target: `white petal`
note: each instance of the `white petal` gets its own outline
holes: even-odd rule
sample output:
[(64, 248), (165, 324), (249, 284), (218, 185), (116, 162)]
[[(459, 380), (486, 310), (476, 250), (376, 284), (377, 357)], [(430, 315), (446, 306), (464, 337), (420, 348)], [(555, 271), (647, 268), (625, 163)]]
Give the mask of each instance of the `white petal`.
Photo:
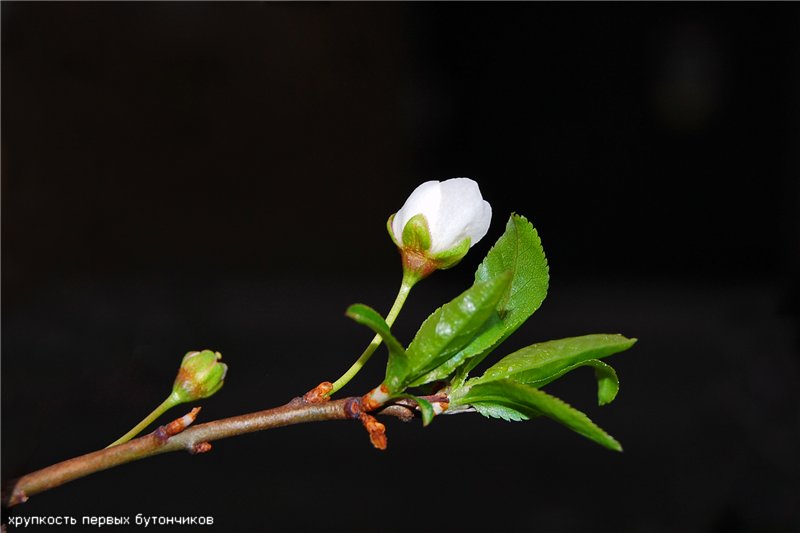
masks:
[(402, 233), (405, 226), (412, 217), (420, 213), (424, 215), (428, 223), (430, 229), (437, 223), (439, 216), (439, 208), (442, 194), (441, 189), (441, 183), (435, 180), (422, 183), (413, 191), (399, 211), (395, 215), (392, 224), (392, 229), (398, 243), (402, 243)]
[(482, 206), (478, 215), (473, 220), (466, 230), (467, 234), (470, 238), (470, 248), (479, 241), (487, 234), (491, 222), (492, 212), (491, 205), (486, 201), (482, 199)]
[(491, 219), (491, 206), (482, 198), (477, 182), (467, 178), (454, 178), (441, 183), (441, 199), (438, 216), (435, 223), (429, 222), (432, 239), (430, 253), (435, 254), (452, 248), (460, 243), (465, 237), (470, 237), (470, 246), (474, 245), (487, 233)]

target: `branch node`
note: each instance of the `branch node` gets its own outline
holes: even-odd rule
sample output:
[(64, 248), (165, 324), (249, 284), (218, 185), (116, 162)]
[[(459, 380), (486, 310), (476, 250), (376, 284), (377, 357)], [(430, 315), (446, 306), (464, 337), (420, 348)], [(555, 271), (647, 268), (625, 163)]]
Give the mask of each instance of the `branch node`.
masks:
[(180, 418), (173, 421), (168, 424), (158, 427), (154, 433), (155, 437), (161, 444), (165, 444), (169, 438), (185, 430), (189, 425), (193, 423), (201, 409), (200, 407), (195, 407), (187, 414)]
[(361, 403), (361, 399), (357, 397), (352, 397), (347, 400), (344, 406), (344, 411), (348, 419), (359, 419), (363, 411)]
[(361, 404), (364, 411), (374, 411), (386, 403), (390, 398), (389, 390), (385, 384), (382, 384), (363, 396), (361, 400)]
[(449, 407), (449, 401), (440, 401), (438, 402), (433, 402), (432, 405), (434, 412), (435, 415), (439, 415), (445, 412)]
[(195, 444), (189, 449), (189, 453), (194, 454), (192, 455), (206, 453), (210, 451), (212, 447), (211, 443), (207, 442), (202, 442)]

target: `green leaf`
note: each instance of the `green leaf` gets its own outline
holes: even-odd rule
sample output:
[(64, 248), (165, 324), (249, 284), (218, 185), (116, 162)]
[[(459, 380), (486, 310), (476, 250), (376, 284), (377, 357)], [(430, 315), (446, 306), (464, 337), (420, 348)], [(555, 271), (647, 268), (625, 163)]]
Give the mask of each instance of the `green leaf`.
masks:
[(500, 338), (505, 330), (505, 326), (497, 313), (493, 312), (489, 317), (480, 330), (469, 344), (448, 360), (438, 367), (432, 370), (413, 382), (410, 386), (417, 386), (447, 378), (455, 369), (459, 367), (467, 360), (489, 349), (496, 344), (498, 338)]
[(423, 427), (428, 426), (432, 421), (435, 415), (433, 407), (431, 403), (426, 399), (409, 394), (403, 394), (398, 397), (406, 398), (410, 399), (416, 402), (419, 408), (422, 418)]
[(460, 366), (462, 366), (453, 384), (456, 388), (462, 384), (468, 373), (476, 366), (498, 345), (521, 326), (540, 306), (546, 296), (549, 282), (549, 272), (547, 262), (538, 232), (525, 217), (513, 213), (509, 219), (504, 233), (491, 249), (475, 273), (475, 282), (484, 282), (507, 272), (512, 272), (512, 280), (506, 292), (498, 302), (497, 311), (501, 326), (486, 331), (475, 340), (475, 345), (466, 347), (463, 354), (459, 354), (425, 379), (431, 381), (445, 378)]
[(498, 418), (507, 421), (522, 421), (529, 420), (530, 416), (508, 407), (494, 403), (484, 403), (478, 402), (471, 404), (476, 411), (487, 418)]
[(379, 335), (380, 335), (388, 349), (389, 355), (387, 366), (387, 376), (390, 372), (393, 374), (404, 374), (407, 370), (407, 362), (406, 351), (397, 339), (392, 334), (390, 328), (381, 315), (369, 306), (362, 304), (353, 304), (346, 310), (346, 315), (358, 323), (367, 326)]
[(451, 405), (479, 405), (487, 403), (500, 405), (530, 417), (544, 415), (566, 426), (576, 432), (612, 450), (623, 451), (620, 443), (591, 421), (588, 416), (559, 399), (533, 387), (506, 379), (471, 386), (467, 392), (451, 399)]
[(390, 374), (388, 367), (386, 384), (392, 393), (402, 392), (408, 385), (427, 373), (441, 365), (460, 352), (482, 329), (491, 316), (495, 314), (496, 304), (506, 291), (511, 280), (511, 274), (497, 276), (484, 282), (477, 282), (466, 291), (432, 313), (423, 323), (406, 351), (408, 363), (407, 371), (404, 375)]
[(492, 279), (509, 271), (513, 273), (513, 279), (497, 308), (505, 325), (504, 338), (514, 332), (541, 304), (546, 296), (549, 282), (549, 271), (547, 262), (538, 233), (531, 223), (523, 216), (512, 214), (507, 222), (506, 231), (492, 248), (476, 271), (475, 280), (479, 282)]
[(585, 366), (592, 366), (595, 370), (595, 378), (597, 382), (598, 390), (598, 404), (602, 406), (611, 403), (617, 396), (619, 389), (619, 381), (615, 370), (609, 365), (597, 359), (591, 359), (589, 360), (580, 362), (565, 368), (545, 379), (537, 381), (534, 383), (528, 383), (540, 388), (557, 379), (577, 368)]
[(609, 403), (614, 399), (619, 387), (617, 376), (613, 368), (596, 360), (628, 349), (637, 341), (617, 334), (595, 334), (549, 341), (532, 345), (510, 354), (488, 369), (481, 377), (470, 380), (468, 384), (486, 383), (497, 380), (508, 379), (538, 387), (542, 387), (578, 367), (588, 365), (594, 367), (598, 383), (598, 400), (601, 405)]
[(606, 405), (615, 399), (619, 390), (619, 380), (615, 370), (609, 365), (598, 360), (588, 360), (584, 364), (595, 367), (595, 375), (598, 385), (598, 401), (599, 405)]
[(405, 350), (398, 340), (392, 334), (389, 326), (378, 312), (366, 305), (356, 303), (347, 308), (346, 315), (358, 323), (367, 326), (379, 335), (380, 335), (390, 352), (397, 354), (404, 354)]

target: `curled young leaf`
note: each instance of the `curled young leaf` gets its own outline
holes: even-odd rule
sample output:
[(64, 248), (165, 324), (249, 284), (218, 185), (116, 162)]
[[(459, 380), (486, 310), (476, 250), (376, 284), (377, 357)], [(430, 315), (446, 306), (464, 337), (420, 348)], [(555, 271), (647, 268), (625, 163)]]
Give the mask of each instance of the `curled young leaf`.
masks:
[(397, 339), (392, 334), (389, 326), (378, 312), (366, 305), (357, 303), (350, 306), (346, 311), (346, 315), (358, 323), (367, 326), (381, 337), (389, 350), (390, 355), (404, 355), (405, 351), (403, 347)]
[(588, 365), (595, 367), (598, 382), (598, 400), (601, 405), (606, 404), (613, 400), (618, 389), (617, 375), (611, 367), (600, 362), (590, 362), (628, 349), (637, 341), (617, 334), (593, 334), (538, 343), (521, 349), (503, 358), (490, 368), (480, 377), (469, 380), (468, 384), (485, 383), (502, 379), (509, 379), (538, 387), (542, 387), (578, 367)]
[(387, 377), (386, 383), (390, 390), (401, 390), (402, 386), (397, 380), (401, 376), (408, 375), (408, 362), (405, 350), (398, 340), (392, 334), (389, 326), (378, 312), (364, 304), (353, 304), (347, 310), (346, 315), (357, 322), (370, 328), (382, 338), (387, 347), (389, 354), (386, 373)]

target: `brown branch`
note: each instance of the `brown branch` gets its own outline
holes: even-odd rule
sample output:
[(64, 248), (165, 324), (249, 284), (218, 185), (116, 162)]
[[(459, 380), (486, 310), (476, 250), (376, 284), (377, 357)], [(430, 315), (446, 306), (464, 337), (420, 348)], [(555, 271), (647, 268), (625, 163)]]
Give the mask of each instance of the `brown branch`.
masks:
[[(211, 441), (253, 432), (296, 424), (329, 420), (359, 419), (362, 414), (359, 396), (339, 400), (311, 403), (302, 398), (296, 398), (284, 406), (201, 424), (187, 428), (197, 414), (197, 410), (158, 429), (152, 433), (119, 445), (100, 450), (61, 462), (23, 476), (11, 482), (9, 490), (3, 490), (2, 499), (3, 506), (10, 507), (26, 501), (31, 496), (93, 473), (155, 455), (182, 450), (192, 453), (202, 453), (211, 450)], [(405, 421), (413, 417), (413, 411), (404, 406), (392, 405), (377, 413), (397, 417)]]

